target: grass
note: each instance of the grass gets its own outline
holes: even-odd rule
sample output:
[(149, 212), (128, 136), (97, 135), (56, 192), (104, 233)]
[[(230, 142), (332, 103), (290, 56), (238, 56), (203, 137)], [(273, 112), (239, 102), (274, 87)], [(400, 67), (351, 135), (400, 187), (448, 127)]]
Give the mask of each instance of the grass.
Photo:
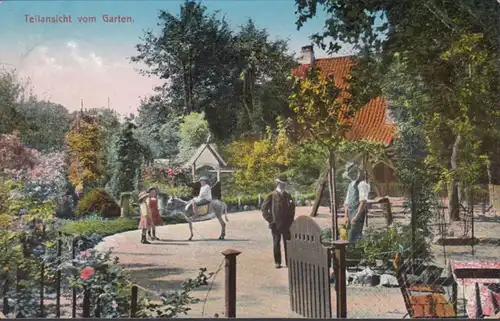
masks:
[[(138, 229), (139, 217), (126, 218), (106, 219), (93, 215), (84, 219), (76, 221), (65, 221), (61, 228), (61, 232), (68, 235), (79, 236), (89, 236), (95, 234), (99, 235), (103, 237)], [(187, 222), (182, 215), (177, 214), (169, 216), (163, 218), (166, 225), (178, 224)]]

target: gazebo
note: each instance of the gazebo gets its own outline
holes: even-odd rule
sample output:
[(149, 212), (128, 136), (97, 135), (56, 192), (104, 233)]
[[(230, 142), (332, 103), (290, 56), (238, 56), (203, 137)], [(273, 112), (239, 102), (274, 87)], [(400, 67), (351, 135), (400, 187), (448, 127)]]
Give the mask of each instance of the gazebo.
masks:
[(231, 173), (235, 171), (227, 166), (228, 165), (217, 151), (217, 145), (207, 142), (199, 147), (188, 161), (184, 164), (183, 168), (190, 168), (192, 172), (193, 181), (197, 180), (196, 179), (197, 170), (203, 168), (207, 168), (207, 172), (216, 173), (217, 175), (217, 182), (219, 182), (221, 178), (221, 173)]

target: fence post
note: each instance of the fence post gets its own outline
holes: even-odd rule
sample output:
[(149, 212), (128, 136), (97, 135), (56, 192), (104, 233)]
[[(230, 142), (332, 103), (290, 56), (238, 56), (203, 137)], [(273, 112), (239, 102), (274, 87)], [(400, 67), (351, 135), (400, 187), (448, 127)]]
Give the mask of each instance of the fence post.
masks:
[(338, 240), (333, 242), (334, 248), (334, 262), (335, 260), (334, 268), (336, 279), (335, 285), (336, 291), (337, 314), (337, 318), (347, 318), (347, 311), (346, 288), (346, 248), (349, 242), (342, 240)]
[(57, 265), (58, 267), (56, 273), (56, 318), (60, 318), (60, 307), (61, 285), (61, 272), (59, 267), (61, 263), (62, 247), (62, 232), (59, 232), (58, 235), (59, 237), (57, 241)]
[(89, 318), (90, 316), (90, 290), (86, 288), (84, 291), (83, 300), (83, 312), (82, 317), (85, 318)]
[(8, 283), (9, 279), (9, 275), (8, 271), (9, 270), (4, 268), (5, 275), (5, 279), (3, 287), (3, 311), (2, 311), (5, 316), (9, 313), (9, 309), (8, 294), (8, 289), (9, 285)]
[(225, 258), (225, 300), (226, 318), (236, 318), (236, 257), (242, 252), (232, 249), (228, 249), (222, 252)]
[[(40, 317), (44, 317), (44, 296), (45, 296), (44, 292), (45, 264), (42, 257), (40, 276)], [(44, 240), (45, 239), (46, 227), (44, 223), (42, 223), (42, 240)], [(44, 255), (46, 251), (45, 247), (44, 246)], [(36, 225), (35, 228), (36, 230)]]
[(130, 316), (131, 318), (135, 318), (137, 313), (138, 307), (138, 287), (135, 285), (133, 285), (131, 289), (131, 297)]
[[(77, 288), (73, 287), (72, 292), (72, 318), (76, 318), (77, 299), (77, 294), (76, 289)], [(73, 238), (72, 241), (72, 263), (74, 266), (74, 261), (76, 257), (76, 245), (75, 238)]]

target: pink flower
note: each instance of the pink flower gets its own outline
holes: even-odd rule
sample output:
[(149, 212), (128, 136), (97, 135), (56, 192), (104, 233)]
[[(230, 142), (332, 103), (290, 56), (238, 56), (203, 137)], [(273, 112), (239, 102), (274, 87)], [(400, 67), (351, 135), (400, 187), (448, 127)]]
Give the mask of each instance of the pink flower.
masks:
[(94, 273), (94, 269), (91, 267), (86, 267), (84, 268), (83, 268), (80, 275), (81, 279), (86, 280), (90, 278)]
[(90, 250), (85, 251), (82, 255), (82, 256), (88, 258), (89, 256), (90, 258), (92, 254)]

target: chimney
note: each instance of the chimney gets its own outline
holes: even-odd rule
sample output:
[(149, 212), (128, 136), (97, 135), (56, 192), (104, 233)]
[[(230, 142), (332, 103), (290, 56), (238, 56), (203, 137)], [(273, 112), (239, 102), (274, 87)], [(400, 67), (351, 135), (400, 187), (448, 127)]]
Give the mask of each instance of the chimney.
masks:
[(301, 54), (299, 55), (298, 62), (301, 64), (313, 64), (315, 59), (313, 45), (306, 45), (308, 46), (303, 46), (301, 49)]

